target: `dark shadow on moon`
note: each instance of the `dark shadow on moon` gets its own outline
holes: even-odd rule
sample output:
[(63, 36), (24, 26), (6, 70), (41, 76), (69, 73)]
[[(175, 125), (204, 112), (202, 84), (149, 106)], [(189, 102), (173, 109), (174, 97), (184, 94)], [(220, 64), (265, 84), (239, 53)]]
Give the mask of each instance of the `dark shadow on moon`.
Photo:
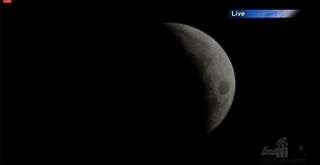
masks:
[[(142, 149), (153, 151), (169, 148), (173, 152), (175, 149), (181, 152), (185, 151), (192, 152), (188, 149), (183, 149), (184, 147), (192, 145), (197, 148), (200, 143), (204, 143), (203, 139), (206, 137), (209, 122), (218, 125), (214, 122), (220, 122), (207, 117), (210, 113), (207, 107), (212, 107), (217, 108), (221, 107), (221, 102), (215, 96), (210, 98), (210, 102), (208, 102), (208, 86), (199, 70), (199, 66), (195, 64), (191, 56), (187, 55), (185, 51), (184, 46), (165, 26), (153, 25), (149, 25), (154, 27), (147, 30), (139, 29), (135, 30), (135, 35), (131, 36), (127, 42), (132, 43), (124, 52), (136, 52), (125, 56), (127, 57), (125, 63), (129, 69), (123, 72), (123, 77), (120, 77), (121, 83), (123, 87), (119, 93), (124, 100), (119, 103), (118, 107), (125, 107), (120, 111), (123, 118), (118, 122), (123, 128), (124, 137), (130, 137), (127, 142), (123, 142), (133, 148), (137, 147), (140, 148), (142, 143), (145, 148)], [(217, 92), (224, 96), (230, 92), (230, 85), (222, 79), (220, 83), (214, 84)], [(135, 42), (135, 37), (139, 37), (139, 42)], [(212, 65), (211, 61), (207, 61), (208, 65)], [(120, 60), (124, 59), (119, 57)]]
[[(205, 101), (204, 105), (206, 105), (205, 113), (206, 126), (206, 133), (213, 131), (223, 120), (227, 114), (231, 106), (233, 100), (235, 87), (235, 79), (232, 65), (227, 55), (224, 51), (222, 47), (213, 39), (209, 36), (203, 32), (197, 29), (190, 26), (178, 23), (164, 23), (165, 27), (167, 27), (169, 32), (174, 36), (182, 48), (186, 55), (193, 64), (194, 68), (198, 73), (202, 82), (202, 86), (204, 86), (204, 93)], [(199, 111), (203, 111), (200, 108)]]
[(225, 81), (220, 81), (219, 84), (219, 88), (218, 86), (220, 94), (224, 95), (224, 94), (228, 93), (228, 92), (230, 88), (228, 82), (224, 80)]

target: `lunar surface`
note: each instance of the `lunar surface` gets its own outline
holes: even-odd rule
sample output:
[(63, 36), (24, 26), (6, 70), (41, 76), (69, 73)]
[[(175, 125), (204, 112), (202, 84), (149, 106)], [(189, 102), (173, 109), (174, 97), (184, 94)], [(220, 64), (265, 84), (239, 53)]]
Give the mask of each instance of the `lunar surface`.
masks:
[(169, 30), (179, 41), (181, 43), (185, 53), (193, 62), (200, 76), (205, 88), (205, 93), (206, 113), (205, 120), (206, 133), (209, 133), (215, 129), (223, 120), (226, 116), (232, 104), (235, 92), (235, 77), (233, 68), (230, 60), (225, 52), (221, 46), (213, 39), (210, 36), (199, 30), (190, 26), (178, 23), (163, 23)]

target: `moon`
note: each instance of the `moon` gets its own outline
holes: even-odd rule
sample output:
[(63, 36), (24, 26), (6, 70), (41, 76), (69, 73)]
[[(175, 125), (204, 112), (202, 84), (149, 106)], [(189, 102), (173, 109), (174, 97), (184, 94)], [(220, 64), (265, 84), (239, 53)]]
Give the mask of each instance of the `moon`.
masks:
[(209, 133), (215, 129), (224, 119), (229, 111), (233, 101), (235, 93), (235, 76), (233, 67), (229, 58), (226, 53), (223, 49), (215, 40), (205, 33), (193, 27), (183, 24), (169, 22), (171, 23), (164, 23), (165, 27), (175, 36), (181, 44), (186, 55), (189, 56), (198, 72), (199, 73), (205, 89), (205, 100), (206, 106), (205, 127), (206, 133)]

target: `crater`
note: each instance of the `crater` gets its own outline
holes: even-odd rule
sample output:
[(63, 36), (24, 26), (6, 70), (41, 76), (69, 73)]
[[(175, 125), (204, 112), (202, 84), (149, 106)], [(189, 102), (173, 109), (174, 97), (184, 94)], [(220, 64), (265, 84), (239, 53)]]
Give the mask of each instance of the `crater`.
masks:
[(224, 81), (220, 81), (219, 84), (219, 93), (223, 95), (227, 93), (228, 93), (228, 92), (230, 89), (230, 87), (227, 81), (225, 79)]

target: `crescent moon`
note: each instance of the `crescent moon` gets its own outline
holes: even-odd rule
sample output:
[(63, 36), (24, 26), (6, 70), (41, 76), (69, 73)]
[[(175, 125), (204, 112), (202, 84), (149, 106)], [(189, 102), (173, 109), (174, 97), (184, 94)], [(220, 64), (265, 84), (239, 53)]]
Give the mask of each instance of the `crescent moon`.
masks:
[(185, 54), (190, 57), (197, 69), (198, 73), (199, 73), (205, 88), (205, 100), (206, 106), (205, 127), (206, 133), (210, 133), (212, 131), (223, 121), (231, 107), (234, 98), (235, 92), (235, 77), (234, 70), (232, 66), (231, 62), (226, 53), (223, 49), (215, 40), (205, 33), (193, 27), (184, 24), (176, 23), (163, 23), (169, 30), (178, 40), (182, 44)]

